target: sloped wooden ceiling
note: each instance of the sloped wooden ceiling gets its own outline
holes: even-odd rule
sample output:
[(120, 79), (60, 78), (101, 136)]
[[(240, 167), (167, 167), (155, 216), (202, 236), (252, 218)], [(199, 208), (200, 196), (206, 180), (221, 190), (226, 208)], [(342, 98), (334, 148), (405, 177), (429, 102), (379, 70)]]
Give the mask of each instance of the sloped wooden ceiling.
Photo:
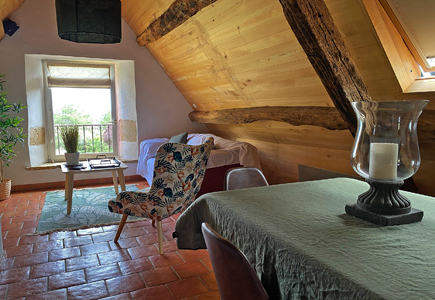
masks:
[[(217, 0), (159, 39), (146, 45), (147, 49), (152, 53), (195, 111), (206, 111), (267, 106), (303, 107), (310, 106), (334, 108), (334, 105), (285, 18), (282, 7), (278, 0)], [(298, 126), (276, 121), (258, 121), (247, 124), (206, 124), (211, 132), (224, 137), (250, 142), (258, 148), (264, 173), (272, 183), (298, 181), (298, 163), (355, 175), (350, 165), (349, 157), (353, 139), (348, 130), (329, 130), (323, 127), (303, 125)], [(435, 93), (403, 94), (361, 0), (325, 0), (332, 17), (374, 100), (409, 99), (435, 99)], [(151, 23), (164, 13), (174, 1), (170, 0), (123, 0), (123, 17), (139, 37)], [(434, 177), (435, 156), (430, 149), (434, 144), (421, 140), (422, 166), (414, 177), (420, 192), (435, 195), (430, 178)], [(432, 100), (427, 109), (434, 109), (435, 105)]]
[[(25, 1), (23, 0), (0, 0), (0, 21), (2, 21), (5, 19), (18, 9), (20, 5)], [(0, 26), (0, 41), (4, 38), (5, 34), (4, 31), (3, 26)]]

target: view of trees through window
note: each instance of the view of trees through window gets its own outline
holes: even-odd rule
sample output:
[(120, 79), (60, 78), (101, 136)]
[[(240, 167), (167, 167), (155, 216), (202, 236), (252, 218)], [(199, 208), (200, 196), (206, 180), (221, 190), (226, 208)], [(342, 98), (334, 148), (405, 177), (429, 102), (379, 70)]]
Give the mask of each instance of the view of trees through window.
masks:
[(54, 133), (56, 155), (62, 155), (65, 151), (63, 142), (60, 136), (60, 128), (64, 126), (79, 126), (79, 147), (78, 151), (81, 153), (113, 153), (112, 119), (111, 100), (110, 89), (102, 88), (51, 88), (53, 113)]

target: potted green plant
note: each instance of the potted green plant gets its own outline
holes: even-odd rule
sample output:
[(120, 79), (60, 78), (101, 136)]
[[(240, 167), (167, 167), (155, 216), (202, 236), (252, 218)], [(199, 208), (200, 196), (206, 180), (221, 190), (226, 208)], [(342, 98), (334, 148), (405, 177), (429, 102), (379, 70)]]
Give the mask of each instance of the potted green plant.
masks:
[(11, 188), (11, 180), (4, 177), (4, 167), (9, 166), (12, 161), (12, 157), (17, 155), (13, 148), (19, 142), (23, 144), (24, 140), (27, 136), (23, 134), (23, 129), (20, 124), (24, 119), (18, 116), (18, 113), (26, 107), (19, 103), (8, 103), (7, 98), (7, 92), (3, 91), (4, 75), (0, 74), (0, 200), (4, 200), (10, 198)]
[(63, 126), (65, 127), (61, 127), (61, 137), (63, 141), (65, 147), (66, 153), (65, 152), (66, 164), (68, 166), (75, 166), (79, 165), (79, 158), (80, 154), (78, 151), (78, 127), (76, 126)]

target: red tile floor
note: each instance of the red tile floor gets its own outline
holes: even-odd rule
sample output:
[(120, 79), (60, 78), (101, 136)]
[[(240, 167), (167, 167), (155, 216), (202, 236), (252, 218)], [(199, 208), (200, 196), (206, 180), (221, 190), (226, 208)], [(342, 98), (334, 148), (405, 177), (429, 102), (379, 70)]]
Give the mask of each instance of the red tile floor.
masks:
[[(27, 235), (35, 232), (45, 199), (45, 191), (14, 192), (9, 200), (0, 201), (1, 224), (4, 248), (7, 256), (3, 259), (0, 271), (0, 299), (88, 299), (133, 299), (166, 300), (182, 299), (195, 300), (212, 300), (220, 298), (207, 250), (179, 250), (171, 236), (178, 216), (163, 220), (164, 236), (164, 256), (158, 254), (156, 229), (147, 221), (126, 224), (117, 245), (113, 241), (118, 225), (52, 233), (44, 235), (32, 236)], [(140, 188), (144, 188), (146, 183), (140, 182), (133, 182)]]

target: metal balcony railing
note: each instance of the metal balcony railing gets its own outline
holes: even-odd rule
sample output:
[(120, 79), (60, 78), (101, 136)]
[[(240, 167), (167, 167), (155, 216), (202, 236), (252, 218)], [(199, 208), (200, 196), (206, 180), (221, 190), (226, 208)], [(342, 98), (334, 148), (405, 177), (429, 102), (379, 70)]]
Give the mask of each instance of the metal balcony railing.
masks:
[(79, 129), (79, 139), (78, 152), (83, 153), (113, 153), (113, 139), (112, 124), (79, 124), (75, 125), (54, 125), (54, 132), (56, 155), (62, 155), (65, 151), (64, 143), (63, 143), (60, 132), (60, 128), (65, 127), (73, 127), (77, 126)]

